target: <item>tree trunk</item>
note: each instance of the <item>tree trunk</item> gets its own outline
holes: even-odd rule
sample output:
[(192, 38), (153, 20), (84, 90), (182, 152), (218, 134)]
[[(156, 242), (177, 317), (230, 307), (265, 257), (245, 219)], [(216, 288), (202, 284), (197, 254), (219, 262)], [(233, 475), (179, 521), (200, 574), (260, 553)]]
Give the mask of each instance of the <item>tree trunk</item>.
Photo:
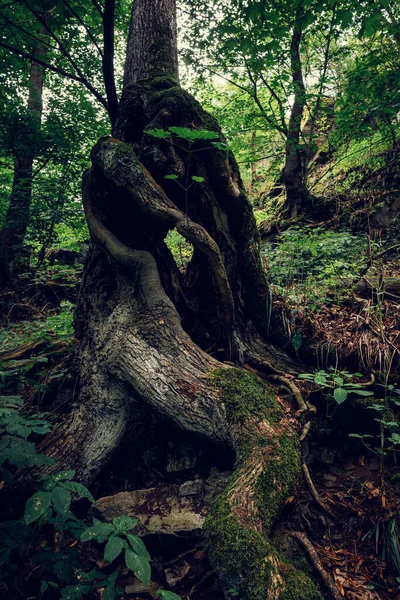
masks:
[[(217, 122), (177, 83), (174, 58), (151, 58), (152, 32), (162, 48), (170, 48), (175, 8), (172, 1), (140, 1), (134, 5), (142, 29), (134, 22), (130, 28), (144, 39), (130, 36), (125, 84), (113, 137), (102, 138), (91, 152), (92, 167), (84, 174), (83, 201), (92, 241), (85, 268), (76, 314), (76, 329), (79, 340), (80, 392), (76, 406), (42, 447), (57, 461), (56, 470), (73, 467), (81, 481), (87, 482), (103, 467), (129, 431), (138, 406), (143, 402), (175, 425), (236, 451), (236, 468), (228, 486), (211, 511), (204, 530), (210, 558), (225, 587), (235, 588), (241, 597), (253, 600), (300, 598), (309, 600), (322, 598), (313, 583), (286, 562), (269, 539), (272, 528), (288, 496), (293, 494), (301, 471), (297, 437), (270, 389), (252, 373), (231, 365), (249, 362), (273, 371), (290, 368), (287, 359), (261, 340), (267, 329), (266, 307), (267, 287), (259, 255), (259, 240), (251, 207), (245, 195), (236, 162), (231, 154), (201, 140), (194, 142), (190, 161), (185, 140), (175, 143), (149, 135), (145, 131), (165, 129), (173, 125), (194, 131), (207, 129), (217, 133), (220, 141), (224, 141)], [(194, 247), (193, 256), (184, 273), (180, 273), (164, 240), (168, 231), (174, 228)], [(173, 173), (186, 182), (193, 175), (203, 178), (186, 191), (164, 176)], [(169, 26), (151, 30), (156, 18)], [(135, 57), (129, 56), (133, 43), (137, 50)], [(148, 68), (151, 76), (144, 79)]]
[[(32, 61), (30, 66), (29, 91), (23, 134), (19, 138), (15, 152), (14, 175), (10, 200), (3, 229), (0, 233), (0, 286), (11, 280), (11, 263), (21, 255), (22, 247), (29, 221), (32, 187), (33, 164), (36, 154), (36, 137), (40, 129), (43, 106), (43, 89), (45, 69), (42, 65)], [(38, 43), (33, 51), (33, 55), (38, 58), (43, 58), (47, 52), (45, 44)], [(42, 36), (47, 35), (43, 31)]]
[(282, 179), (286, 189), (286, 195), (285, 210), (292, 217), (296, 217), (303, 212), (307, 205), (308, 194), (305, 182), (305, 170), (300, 150), (300, 142), (301, 122), (306, 101), (306, 94), (302, 71), (302, 65), (300, 53), (300, 45), (303, 32), (301, 24), (302, 11), (301, 6), (297, 9), (296, 19), (291, 42), (290, 55), (292, 78), (294, 93), (294, 99), (289, 121), (288, 130), (286, 141), (286, 160), (284, 169), (282, 175)]

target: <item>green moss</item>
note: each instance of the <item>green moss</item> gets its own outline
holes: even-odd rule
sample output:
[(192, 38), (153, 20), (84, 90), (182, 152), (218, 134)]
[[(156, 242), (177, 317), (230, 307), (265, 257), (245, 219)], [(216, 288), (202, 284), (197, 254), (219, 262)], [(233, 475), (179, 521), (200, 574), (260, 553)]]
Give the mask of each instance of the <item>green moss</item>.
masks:
[(323, 597), (316, 585), (305, 573), (296, 570), (288, 566), (288, 572), (284, 574), (284, 578), (286, 587), (280, 596), (278, 600), (299, 600), (300, 598), (306, 600), (323, 600)]
[(218, 388), (221, 392), (221, 398), (226, 408), (227, 416), (228, 420), (233, 424), (243, 425), (251, 415), (255, 415), (260, 418), (264, 418), (271, 422), (276, 422), (283, 414), (274, 397), (273, 392), (270, 392), (264, 383), (255, 375), (242, 369), (234, 368), (230, 369), (216, 369), (210, 375), (210, 381), (213, 386)]
[(284, 500), (294, 493), (300, 470), (300, 460), (297, 440), (287, 435), (282, 435), (276, 443), (277, 446), (274, 452), (274, 458), (268, 462), (268, 466), (261, 475), (258, 480), (256, 488), (258, 495), (258, 501), (265, 529), (269, 531), (278, 516), (283, 504)]
[(223, 585), (228, 590), (234, 590), (240, 598), (252, 600), (265, 600), (265, 592), (267, 588), (270, 575), (270, 566), (264, 558), (272, 553), (269, 541), (263, 536), (255, 531), (247, 529), (240, 525), (232, 514), (225, 495), (222, 495), (215, 503), (207, 518), (203, 529), (210, 562), (219, 574)]
[(203, 528), (208, 554), (212, 567), (218, 572), (222, 584), (227, 591), (233, 592), (242, 600), (265, 600), (267, 591), (271, 586), (271, 577), (272, 567), (268, 557), (277, 557), (282, 567), (279, 573), (285, 583), (285, 588), (279, 596), (279, 600), (324, 600), (314, 582), (304, 573), (298, 571), (286, 562), (277, 552), (270, 541), (263, 535), (253, 530), (247, 529), (239, 524), (231, 510), (224, 493), (215, 503), (207, 518)]

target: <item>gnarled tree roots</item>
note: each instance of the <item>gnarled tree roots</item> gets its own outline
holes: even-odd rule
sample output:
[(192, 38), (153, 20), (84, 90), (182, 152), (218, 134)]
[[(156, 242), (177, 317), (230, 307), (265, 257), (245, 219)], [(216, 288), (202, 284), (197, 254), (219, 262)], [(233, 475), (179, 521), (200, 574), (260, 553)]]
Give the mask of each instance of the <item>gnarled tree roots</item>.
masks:
[[(73, 411), (46, 442), (47, 452), (57, 460), (57, 469), (75, 468), (79, 478), (87, 484), (103, 467), (133, 426), (137, 407), (144, 403), (174, 424), (236, 452), (236, 468), (224, 493), (218, 498), (207, 519), (204, 530), (210, 560), (227, 589), (236, 589), (241, 597), (250, 600), (319, 600), (323, 597), (309, 577), (296, 570), (284, 559), (271, 539), (271, 531), (288, 497), (293, 494), (301, 473), (298, 439), (270, 389), (254, 374), (221, 361), (252, 364), (276, 373), (289, 372), (289, 360), (261, 341), (266, 328), (265, 308), (268, 291), (259, 256), (257, 229), (232, 155), (205, 147), (189, 165), (179, 148), (146, 135), (146, 128), (164, 128), (170, 124), (219, 131), (217, 123), (173, 80), (165, 77), (139, 83), (125, 89), (113, 138), (102, 138), (92, 152), (92, 167), (84, 176), (84, 206), (92, 240), (78, 303), (76, 326), (79, 339), (80, 393)], [(184, 274), (178, 270), (163, 239), (173, 227), (194, 246), (193, 257)], [(205, 182), (193, 187), (186, 201), (174, 183), (163, 179), (173, 169), (182, 174), (200, 173)], [(305, 408), (301, 398), (291, 385), (301, 409)]]

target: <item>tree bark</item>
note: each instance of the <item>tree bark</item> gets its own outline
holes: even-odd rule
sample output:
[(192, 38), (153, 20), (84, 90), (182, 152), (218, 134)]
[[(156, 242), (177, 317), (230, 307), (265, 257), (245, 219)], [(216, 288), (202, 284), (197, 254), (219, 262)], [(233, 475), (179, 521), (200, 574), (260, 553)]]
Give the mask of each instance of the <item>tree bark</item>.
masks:
[(167, 75), (178, 79), (177, 25), (176, 20), (176, 0), (154, 0), (150, 2), (146, 0), (134, 0), (133, 5), (127, 47), (126, 59), (124, 73), (124, 89), (127, 85), (135, 83), (142, 78)]
[(298, 6), (291, 42), (290, 55), (292, 78), (294, 93), (294, 99), (289, 121), (285, 148), (286, 160), (282, 176), (286, 191), (286, 196), (285, 209), (291, 217), (296, 217), (303, 212), (307, 204), (308, 194), (305, 182), (305, 171), (300, 151), (300, 142), (301, 122), (306, 101), (306, 92), (303, 79), (302, 66), (300, 51), (300, 46), (303, 33), (301, 24), (302, 8)]
[[(262, 340), (267, 329), (266, 304), (268, 290), (260, 258), (256, 224), (233, 155), (199, 139), (188, 149), (185, 141), (158, 139), (145, 132), (174, 125), (194, 131), (212, 130), (224, 141), (217, 123), (177, 82), (174, 57), (165, 53), (165, 59), (152, 56), (152, 43), (159, 39), (160, 29), (153, 29), (156, 17), (168, 25), (167, 39), (174, 30), (172, 1), (148, 2), (136, 1), (128, 49), (136, 42), (139, 49), (136, 57), (128, 56), (124, 88), (113, 137), (102, 138), (91, 152), (92, 165), (83, 180), (83, 201), (92, 242), (85, 268), (76, 314), (76, 330), (79, 340), (80, 394), (75, 406), (41, 448), (56, 460), (56, 470), (74, 467), (80, 480), (88, 484), (110, 458), (132, 426), (138, 406), (145, 404), (179, 427), (236, 451), (236, 468), (228, 486), (211, 511), (204, 530), (210, 559), (227, 589), (234, 587), (240, 596), (254, 600), (299, 598), (313, 600), (322, 598), (312, 582), (288, 564), (270, 540), (271, 530), (288, 496), (293, 494), (301, 471), (297, 436), (271, 391), (259, 378), (243, 369), (231, 366), (250, 362), (273, 372), (290, 369), (287, 359)], [(180, 273), (164, 240), (168, 231), (174, 228), (194, 246), (193, 256), (184, 273)], [(186, 182), (193, 174), (204, 179), (186, 191), (164, 176), (173, 173)], [(143, 41), (131, 39), (141, 24)]]
[[(29, 221), (32, 187), (33, 164), (36, 154), (36, 137), (40, 128), (43, 108), (43, 89), (45, 73), (45, 68), (40, 64), (32, 60), (30, 67), (29, 86), (29, 91), (23, 135), (18, 136), (19, 140), (15, 151), (14, 174), (10, 200), (3, 229), (0, 233), (0, 287), (11, 280), (11, 263), (21, 255), (22, 247)], [(34, 49), (33, 54), (35, 58), (44, 58), (47, 53), (46, 45), (38, 43)], [(46, 32), (42, 31), (41, 35), (45, 36)]]

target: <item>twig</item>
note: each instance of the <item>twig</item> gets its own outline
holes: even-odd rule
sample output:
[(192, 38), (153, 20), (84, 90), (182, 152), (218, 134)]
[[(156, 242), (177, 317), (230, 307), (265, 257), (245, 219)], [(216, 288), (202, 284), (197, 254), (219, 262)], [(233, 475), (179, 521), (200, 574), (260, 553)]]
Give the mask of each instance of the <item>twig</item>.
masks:
[(307, 552), (310, 559), (315, 569), (320, 576), (330, 595), (333, 600), (344, 600), (330, 574), (326, 571), (322, 564), (314, 547), (304, 532), (291, 531), (287, 534), (297, 541), (300, 542)]
[(399, 247), (400, 247), (400, 243), (398, 243), (386, 249), (375, 256), (371, 256), (367, 263), (366, 267), (361, 271), (360, 276), (361, 277), (363, 277), (367, 272), (372, 265), (373, 261), (378, 259), (385, 255), (387, 253)]
[(310, 491), (315, 501), (320, 507), (320, 508), (330, 516), (334, 518), (335, 516), (332, 511), (328, 508), (321, 498), (315, 487), (313, 482), (309, 471), (307, 466), (305, 462), (302, 463), (302, 468), (305, 479), (308, 485)]

